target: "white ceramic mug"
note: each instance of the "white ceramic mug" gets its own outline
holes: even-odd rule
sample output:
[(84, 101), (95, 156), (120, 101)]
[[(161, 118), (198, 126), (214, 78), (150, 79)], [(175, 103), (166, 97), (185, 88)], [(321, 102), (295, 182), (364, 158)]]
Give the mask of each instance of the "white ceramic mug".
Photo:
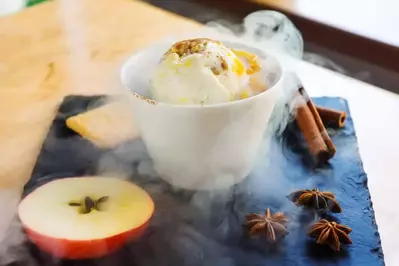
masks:
[(211, 105), (173, 105), (151, 100), (148, 91), (149, 81), (154, 68), (165, 51), (170, 47), (171, 43), (158, 44), (133, 54), (124, 64), (121, 71), (122, 84), (134, 94), (132, 101), (136, 122), (143, 140), (154, 163), (154, 167), (157, 172), (164, 180), (177, 187), (199, 190), (204, 189), (219, 189), (228, 187), (241, 181), (251, 172), (274, 107), (282, 93), (283, 73), (280, 63), (273, 57), (253, 47), (249, 47), (242, 43), (225, 41), (221, 40), (227, 46), (233, 48), (243, 48), (260, 56), (271, 73), (268, 77), (271, 87), (267, 90), (255, 96), (243, 100)]

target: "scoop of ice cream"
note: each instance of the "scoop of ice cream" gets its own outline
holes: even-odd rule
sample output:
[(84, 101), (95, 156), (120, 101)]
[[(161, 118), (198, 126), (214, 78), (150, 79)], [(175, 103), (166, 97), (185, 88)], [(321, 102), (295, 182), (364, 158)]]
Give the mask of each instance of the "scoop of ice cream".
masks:
[(203, 38), (197, 39), (186, 40), (176, 43), (167, 51), (159, 64), (156, 68), (151, 84), (151, 93), (154, 100), (174, 104), (212, 104), (232, 101), (252, 96), (258, 90), (262, 90), (266, 89), (267, 85), (257, 80), (256, 75), (260, 70), (260, 66), (256, 55), (251, 54), (245, 51), (233, 50), (229, 49), (220, 42), (213, 40)]

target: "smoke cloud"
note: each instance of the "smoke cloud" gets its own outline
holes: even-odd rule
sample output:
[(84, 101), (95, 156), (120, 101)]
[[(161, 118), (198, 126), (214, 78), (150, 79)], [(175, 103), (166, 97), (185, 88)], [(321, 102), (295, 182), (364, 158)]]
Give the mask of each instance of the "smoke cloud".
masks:
[[(263, 253), (281, 253), (285, 250), (279, 246), (274, 247), (266, 245), (260, 240), (250, 241), (245, 235), (243, 224), (245, 215), (251, 212), (263, 213), (268, 206), (273, 212), (282, 211), (290, 214), (292, 220), (289, 225), (290, 229), (299, 227), (302, 218), (298, 211), (286, 197), (293, 190), (299, 188), (297, 182), (291, 182), (302, 173), (287, 173), (289, 164), (299, 159), (289, 150), (284, 133), (294, 117), (296, 103), (292, 98), (300, 83), (292, 71), (293, 65), (283, 65), (286, 76), (283, 95), (277, 103), (270, 121), (252, 173), (240, 184), (223, 189), (202, 191), (179, 189), (160, 179), (153, 167), (151, 159), (148, 155), (144, 143), (138, 138), (113, 150), (102, 151), (86, 146), (85, 158), (99, 158), (94, 166), (87, 162), (88, 169), (79, 174), (95, 173), (101, 176), (111, 175), (131, 180), (146, 190), (154, 198), (156, 210), (149, 229), (141, 240), (125, 248), (118, 256), (98, 261), (96, 265), (227, 265), (263, 265), (264, 261)], [(279, 12), (263, 11), (252, 14), (244, 20), (242, 27), (232, 26), (213, 22), (208, 24), (208, 29), (202, 33), (190, 33), (179, 38), (194, 35), (212, 34), (230, 36), (271, 54), (282, 60), (286, 57), (302, 58), (303, 54), (303, 41), (299, 32), (289, 20)], [(0, 265), (7, 265), (56, 265), (59, 261), (51, 259), (42, 264), (45, 257), (27, 248), (26, 239), (18, 222), (15, 218), (0, 244)], [(64, 145), (61, 150), (68, 156), (75, 156), (67, 151), (81, 151), (81, 144), (63, 140), (53, 134), (48, 150), (57, 150), (56, 145)], [(54, 162), (46, 162), (55, 165), (61, 162), (70, 166), (65, 168), (69, 174), (81, 163), (64, 156), (63, 158), (53, 158)], [(316, 184), (310, 179), (301, 184), (301, 188), (310, 188)], [(36, 184), (46, 181), (48, 177), (40, 176), (35, 179)], [(75, 47), (75, 49), (84, 49), (84, 47)], [(291, 240), (296, 236), (293, 232)]]

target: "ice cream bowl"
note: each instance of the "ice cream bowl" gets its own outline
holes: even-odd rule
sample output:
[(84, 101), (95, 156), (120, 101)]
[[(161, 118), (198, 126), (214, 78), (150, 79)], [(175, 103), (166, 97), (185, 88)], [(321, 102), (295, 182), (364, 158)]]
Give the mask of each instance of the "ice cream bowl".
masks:
[(227, 188), (240, 182), (250, 174), (259, 153), (272, 112), (278, 100), (282, 96), (283, 76), (282, 66), (276, 58), (259, 49), (237, 41), (221, 40), (228, 47), (239, 49), (244, 49), (255, 54), (261, 58), (267, 68), (267, 76), (269, 87), (266, 91), (245, 99), (222, 103), (207, 105), (177, 105), (154, 101), (149, 93), (149, 82), (154, 69), (164, 53), (171, 44), (166, 42), (151, 46), (132, 55), (123, 65), (121, 71), (121, 79), (123, 86), (133, 93), (131, 98), (134, 114), (140, 135), (146, 146), (150, 156), (153, 160), (155, 170), (161, 177), (172, 185), (180, 188), (198, 190), (220, 189)]

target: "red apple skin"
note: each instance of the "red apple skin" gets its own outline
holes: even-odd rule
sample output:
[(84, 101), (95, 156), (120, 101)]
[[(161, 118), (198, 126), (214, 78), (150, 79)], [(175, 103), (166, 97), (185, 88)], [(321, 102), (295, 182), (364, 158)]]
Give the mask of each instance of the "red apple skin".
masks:
[(66, 259), (90, 259), (99, 258), (110, 254), (120, 249), (129, 241), (140, 237), (148, 226), (149, 220), (140, 226), (128, 231), (107, 238), (91, 240), (72, 240), (56, 238), (51, 237), (38, 233), (25, 225), (23, 226), (30, 240), (35, 244), (43, 251), (50, 254), (55, 257)]

